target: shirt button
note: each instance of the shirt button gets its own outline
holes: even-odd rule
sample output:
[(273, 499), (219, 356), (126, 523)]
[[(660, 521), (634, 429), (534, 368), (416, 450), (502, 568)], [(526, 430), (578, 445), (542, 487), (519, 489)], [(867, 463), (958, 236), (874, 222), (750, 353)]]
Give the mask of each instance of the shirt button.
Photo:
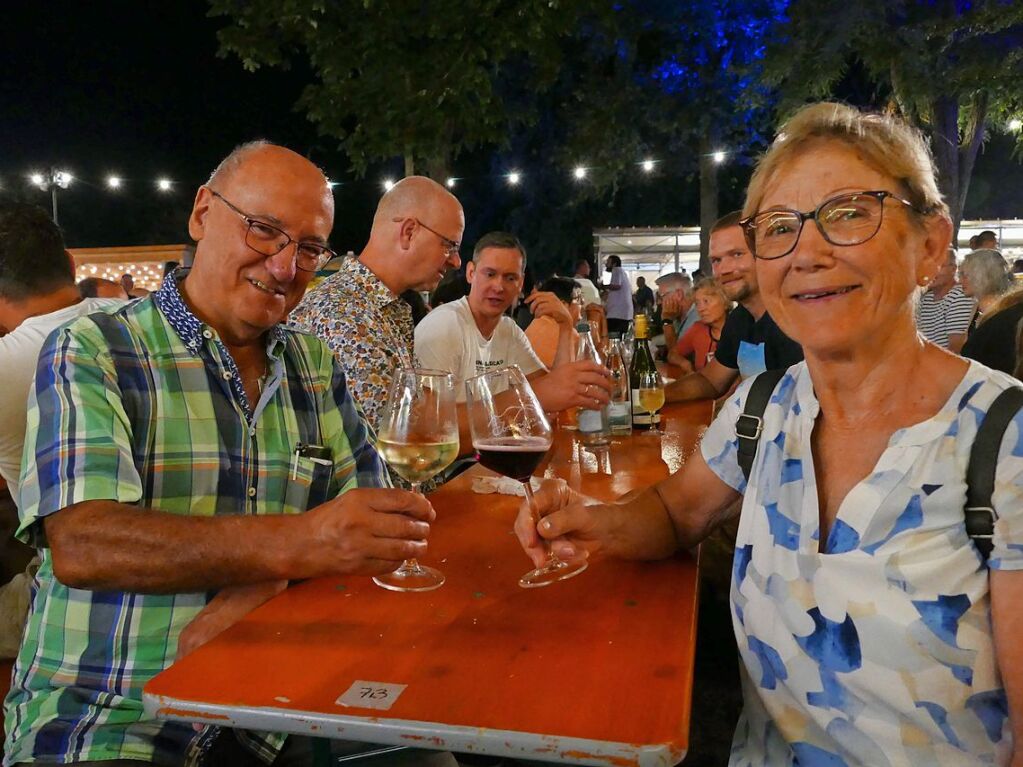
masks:
[(208, 329), (204, 329), (202, 332), (202, 336), (207, 339), (212, 339), (213, 337), (213, 333)]
[(231, 380), (233, 378), (233, 374), (229, 371), (224, 370), (222, 374), (223, 379), (227, 381)]
[(248, 488), (248, 495), (250, 498), (255, 497), (256, 493), (257, 492), (255, 487), (252, 487)]

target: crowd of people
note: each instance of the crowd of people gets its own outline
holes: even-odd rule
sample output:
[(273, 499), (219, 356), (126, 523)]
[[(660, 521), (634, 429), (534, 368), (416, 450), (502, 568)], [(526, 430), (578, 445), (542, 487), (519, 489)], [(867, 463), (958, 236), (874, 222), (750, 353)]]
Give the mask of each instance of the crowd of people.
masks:
[[(385, 573), (426, 551), (434, 509), (386, 467), (373, 445), (395, 369), (420, 366), (454, 373), (459, 392), (474, 375), (514, 363), (522, 369), (547, 412), (602, 406), (612, 390), (609, 372), (597, 362), (574, 360), (577, 321), (587, 318), (598, 334), (626, 333), (637, 311), (658, 315), (669, 360), (685, 372), (667, 387), (667, 401), (720, 398), (720, 410), (697, 452), (667, 481), (612, 504), (596, 504), (555, 481), (539, 490), (540, 524), (523, 507), (515, 526), (526, 554), (541, 564), (545, 538), (566, 562), (595, 553), (642, 560), (670, 556), (731, 524), (735, 543), (729, 604), (743, 666), (744, 703), (730, 764), (1021, 764), (1014, 746), (1023, 730), (1023, 685), (1014, 645), (1023, 554), (1023, 415), (1017, 414), (1000, 445), (995, 474), (993, 552), (985, 558), (964, 531), (965, 457), (990, 404), (1018, 382), (1022, 301), (996, 243), (983, 242), (958, 265), (950, 245), (952, 228), (923, 139), (897, 119), (819, 103), (793, 116), (756, 169), (742, 211), (723, 216), (709, 233), (710, 276), (668, 273), (634, 291), (618, 256), (605, 259), (606, 281), (591, 281), (591, 261), (580, 258), (573, 275), (528, 285), (526, 248), (514, 233), (495, 231), (479, 237), (461, 276), (465, 212), (452, 192), (426, 177), (406, 177), (380, 198), (366, 247), (310, 290), (312, 277), (332, 259), (333, 196), (322, 172), (299, 154), (262, 140), (244, 144), (224, 159), (198, 191), (187, 225), (196, 246), (192, 264), (171, 269), (151, 295), (127, 283), (79, 282), (57, 226), (38, 208), (15, 203), (0, 210), (0, 364), (7, 386), (0, 412), (0, 469), (16, 508), (4, 541), (11, 553), (0, 598), (0, 649), (17, 655), (5, 708), (5, 763), (296, 765), (311, 763), (312, 739), (154, 720), (141, 709), (141, 688), (150, 678), (297, 580), (324, 575)], [(754, 378), (784, 369), (752, 439), (760, 444), (748, 474), (740, 459), (740, 422)], [(453, 765), (451, 754), (411, 750), (391, 763)], [(460, 456), (473, 454), (463, 396), (459, 406)], [(370, 747), (333, 741), (335, 755)]]

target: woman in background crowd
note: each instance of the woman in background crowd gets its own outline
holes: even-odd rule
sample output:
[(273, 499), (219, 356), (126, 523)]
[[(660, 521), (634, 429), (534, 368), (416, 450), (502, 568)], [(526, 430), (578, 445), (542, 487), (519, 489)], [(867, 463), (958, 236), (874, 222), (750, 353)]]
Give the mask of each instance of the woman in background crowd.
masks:
[(1003, 256), (995, 249), (979, 249), (968, 254), (960, 266), (960, 280), (964, 293), (977, 301), (978, 308), (971, 328), (971, 332), (1000, 297), (1012, 288), (1013, 280)]
[[(557, 322), (549, 316), (536, 317), (527, 327), (525, 333), (536, 354), (548, 369), (552, 369), (557, 352), (559, 337), (559, 328)], [(549, 278), (540, 285), (539, 291), (553, 293), (568, 309), (572, 319), (573, 328), (572, 333), (574, 350), (578, 339), (578, 333), (573, 329), (580, 320), (582, 307), (582, 292), (575, 280), (565, 277), (554, 276)]]
[(732, 305), (715, 279), (704, 279), (696, 284), (693, 293), (694, 304), (700, 320), (695, 323), (682, 335), (674, 349), (669, 350), (668, 361), (681, 367), (684, 373), (701, 370), (712, 358), (728, 313)]
[(1018, 288), (1003, 295), (992, 304), (968, 339), (962, 350), (963, 356), (1014, 376), (1023, 381), (1023, 288)]

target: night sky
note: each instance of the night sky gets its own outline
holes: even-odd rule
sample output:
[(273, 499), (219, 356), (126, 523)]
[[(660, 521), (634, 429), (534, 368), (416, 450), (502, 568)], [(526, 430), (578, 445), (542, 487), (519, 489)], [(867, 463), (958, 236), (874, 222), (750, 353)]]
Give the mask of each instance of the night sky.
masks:
[[(400, 160), (371, 169), (364, 180), (354, 179), (333, 139), (319, 137), (314, 127), (292, 108), (309, 74), (302, 70), (245, 72), (237, 58), (217, 58), (216, 32), (227, 20), (208, 18), (204, 0), (177, 0), (159, 3), (119, 2), (102, 3), (36, 2), (7, 4), (0, 34), (0, 112), (3, 122), (0, 147), (0, 194), (49, 206), (49, 195), (28, 185), (27, 172), (54, 166), (69, 168), (78, 181), (59, 196), (60, 221), (70, 247), (187, 242), (185, 223), (196, 188), (229, 150), (239, 142), (263, 136), (306, 154), (344, 184), (336, 190), (338, 211), (333, 241), (337, 250), (361, 249), (384, 176), (400, 176)], [(596, 202), (576, 209), (565, 220), (569, 238), (585, 249), (591, 228), (613, 225), (646, 226), (697, 223), (696, 179), (662, 179), (662, 189), (625, 189), (612, 204)], [(967, 216), (1023, 216), (1023, 191), (1004, 181), (1021, 175), (1017, 161), (1010, 159), (1012, 142), (1002, 135), (989, 141), (977, 163)], [(468, 243), (487, 229), (529, 222), (521, 204), (487, 172), (456, 190), (466, 207)], [(726, 170), (722, 182), (722, 211), (738, 205), (749, 168)], [(117, 193), (107, 190), (104, 179), (112, 172), (124, 177), (125, 187)], [(173, 192), (162, 194), (154, 188), (159, 175), (174, 180)], [(491, 162), (477, 157), (455, 163), (485, 169)]]

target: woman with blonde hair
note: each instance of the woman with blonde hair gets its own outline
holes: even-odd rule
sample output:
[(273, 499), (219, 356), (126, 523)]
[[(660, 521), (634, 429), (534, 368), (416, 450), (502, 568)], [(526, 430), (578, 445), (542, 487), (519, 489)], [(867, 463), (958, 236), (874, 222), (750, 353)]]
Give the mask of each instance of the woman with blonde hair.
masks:
[(916, 295), (945, 261), (953, 229), (921, 134), (893, 116), (868, 114), (842, 104), (824, 103), (804, 107), (788, 121), (755, 172), (747, 193), (743, 223), (766, 310), (788, 336), (802, 345), (806, 360), (787, 369), (775, 388), (754, 434), (742, 431), (758, 447), (747, 474), (740, 464), (738, 419), (747, 402), (750, 380), (729, 398), (705, 435), (699, 451), (674, 475), (638, 495), (609, 504), (587, 503), (565, 486), (550, 482), (537, 493), (538, 526), (523, 506), (515, 527), (530, 558), (540, 563), (546, 538), (562, 559), (595, 554), (654, 560), (692, 546), (734, 515), (735, 501), (741, 499), (730, 599), (733, 624), (743, 668), (744, 710), (734, 736), (730, 765), (1023, 765), (1023, 748), (1013, 750), (1023, 731), (1023, 667), (1017, 650), (1023, 616), (1023, 414), (1015, 413), (994, 460), (994, 549), (986, 559), (965, 531), (965, 467), (978, 427), (995, 398), (1015, 384), (1012, 378), (942, 350), (917, 334), (914, 317)]
[(716, 280), (712, 278), (704, 278), (696, 283), (693, 289), (693, 299), (699, 319), (679, 339), (675, 347), (669, 350), (668, 362), (679, 366), (684, 373), (702, 370), (713, 357), (728, 314), (732, 307), (732, 303), (727, 297)]

